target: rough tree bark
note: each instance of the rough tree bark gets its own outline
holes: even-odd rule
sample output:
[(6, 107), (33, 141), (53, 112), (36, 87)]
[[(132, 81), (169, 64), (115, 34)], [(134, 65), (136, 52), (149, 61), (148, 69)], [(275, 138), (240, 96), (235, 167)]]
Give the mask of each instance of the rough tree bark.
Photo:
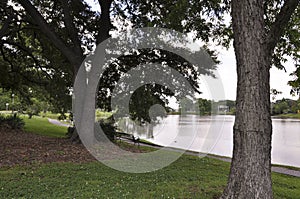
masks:
[(270, 76), (269, 70), (272, 62), (271, 57), (277, 43), (282, 34), (285, 27), (298, 4), (298, 0), (287, 0), (273, 25), (269, 33), (265, 27), (264, 16), (264, 1), (258, 0), (232, 0), (232, 17), (234, 37), (234, 45), (236, 57), (238, 82), (237, 87), (236, 115), (234, 127), (234, 143), (233, 156), (228, 184), (221, 198), (273, 198), (271, 175), (271, 147), (272, 127), (270, 111), (270, 86), (269, 82)]

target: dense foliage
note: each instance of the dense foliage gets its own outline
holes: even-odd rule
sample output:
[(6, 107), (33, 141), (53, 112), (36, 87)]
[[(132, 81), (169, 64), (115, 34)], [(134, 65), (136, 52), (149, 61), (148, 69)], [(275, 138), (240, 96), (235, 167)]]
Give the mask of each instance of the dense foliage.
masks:
[[(0, 36), (1, 40), (0, 70), (3, 77), (0, 82), (1, 87), (13, 90), (21, 96), (29, 97), (30, 90), (35, 90), (47, 99), (60, 112), (65, 112), (71, 109), (71, 102), (72, 84), (78, 68), (85, 57), (102, 41), (110, 36), (110, 29), (118, 32), (130, 27), (158, 27), (174, 29), (181, 32), (188, 33), (206, 43), (206, 49), (217, 62), (216, 54), (211, 47), (207, 48), (211, 43), (219, 44), (229, 48), (232, 37), (231, 23), (229, 22), (230, 2), (217, 0), (211, 1), (191, 1), (175, 0), (161, 2), (157, 1), (133, 0), (105, 1), (99, 0), (101, 11), (96, 11), (83, 1), (48, 1), (1, 1), (0, 10), (2, 15)], [(110, 110), (111, 92), (119, 78), (131, 68), (146, 61), (159, 62), (170, 60), (168, 64), (181, 72), (199, 92), (197, 82), (198, 74), (187, 72), (187, 66), (184, 61), (164, 52), (159, 56), (153, 54), (154, 49), (130, 52), (113, 63), (102, 78), (98, 96), (98, 107)], [(293, 16), (285, 35), (278, 43), (273, 59), (273, 64), (280, 68), (284, 68), (285, 56), (291, 56), (297, 63), (299, 48), (299, 19), (299, 8)], [(281, 3), (276, 1), (267, 1), (265, 7), (267, 13), (265, 18), (268, 29), (275, 20), (275, 15), (280, 11)], [(163, 100), (163, 105), (167, 106), (166, 93), (166, 88), (155, 86), (155, 91), (159, 91), (159, 96), (152, 93), (151, 97), (156, 101)], [(289, 83), (297, 90), (297, 78)], [(143, 115), (133, 116), (133, 117), (147, 120)], [(177, 60), (176, 66), (170, 61)], [(153, 91), (150, 87), (146, 92)], [(137, 114), (137, 110), (131, 109)]]
[(272, 103), (271, 113), (274, 115), (290, 113), (295, 113), (293, 114), (299, 113), (300, 109), (300, 105), (299, 100), (295, 100), (287, 99), (284, 98), (280, 100), (275, 101), (277, 102)]
[(8, 126), (12, 128), (13, 129), (23, 129), (23, 128), (25, 124), (22, 118), (19, 117), (15, 115), (1, 115), (0, 113), (0, 126)]

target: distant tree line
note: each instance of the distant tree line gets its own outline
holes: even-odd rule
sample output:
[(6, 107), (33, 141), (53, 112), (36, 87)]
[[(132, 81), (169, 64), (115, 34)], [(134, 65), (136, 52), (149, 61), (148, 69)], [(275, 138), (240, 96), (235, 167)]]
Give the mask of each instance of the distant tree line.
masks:
[[(221, 114), (235, 114), (235, 101), (231, 100), (221, 100), (217, 101), (201, 98), (196, 99), (196, 101), (192, 101), (191, 99), (186, 98), (182, 100), (181, 99), (179, 109), (179, 113), (183, 114), (186, 113), (196, 113), (202, 115)], [(226, 107), (226, 112), (225, 109), (221, 110), (220, 107)]]
[(295, 114), (300, 112), (300, 102), (299, 100), (295, 100), (282, 98), (281, 100), (278, 100), (272, 103), (271, 106), (271, 111), (272, 115), (284, 114), (291, 113), (295, 113)]
[(30, 118), (35, 115), (40, 115), (41, 113), (45, 113), (49, 111), (55, 113), (61, 113), (61, 111), (57, 109), (52, 104), (51, 106), (50, 102), (40, 96), (36, 93), (35, 92), (31, 92), (30, 97), (29, 95), (26, 97), (15, 94), (13, 92), (4, 90), (5, 89), (0, 89), (0, 111), (5, 111), (3, 110), (10, 111), (16, 113), (28, 114), (29, 118)]
[[(220, 107), (224, 107), (224, 105), (227, 109), (226, 114), (230, 114), (233, 115), (235, 114), (236, 106), (236, 102), (233, 100), (222, 100), (216, 101), (202, 98), (198, 98), (194, 103), (192, 100), (188, 99), (181, 100), (179, 110), (180, 113), (193, 113), (197, 112), (201, 115), (222, 114), (226, 113), (225, 112), (224, 110), (220, 110)], [(293, 114), (300, 113), (300, 100), (295, 100), (284, 98), (281, 99), (276, 101), (271, 104), (271, 114), (274, 115), (293, 113)]]

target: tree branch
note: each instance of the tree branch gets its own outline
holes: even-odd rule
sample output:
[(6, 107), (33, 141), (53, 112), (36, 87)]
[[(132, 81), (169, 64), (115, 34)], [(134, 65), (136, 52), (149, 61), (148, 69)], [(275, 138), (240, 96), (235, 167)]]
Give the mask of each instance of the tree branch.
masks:
[(1, 40), (3, 36), (4, 37), (7, 33), (9, 28), (9, 24), (10, 24), (14, 17), (13, 13), (11, 13), (6, 20), (5, 20), (3, 25), (0, 30), (0, 38)]
[(83, 58), (83, 51), (81, 47), (81, 43), (78, 36), (78, 30), (76, 29), (72, 19), (72, 17), (70, 13), (69, 4), (67, 0), (61, 0), (62, 5), (63, 9), (64, 17), (64, 22), (69, 34), (74, 45), (75, 50), (77, 54), (80, 54)]
[(44, 68), (48, 68), (48, 67), (44, 65), (42, 66), (40, 62), (33, 54), (32, 50), (25, 46), (21, 45), (21, 44), (9, 41), (2, 41), (1, 43), (0, 41), (0, 45), (2, 43), (4, 43), (14, 46), (18, 47), (20, 49), (26, 53), (34, 62), (37, 67), (39, 67), (40, 70), (44, 72), (49, 79), (52, 77), (47, 73), (47, 72), (43, 70), (43, 66)]
[(9, 62), (10, 67), (11, 65), (12, 71), (14, 67), (14, 66), (10, 60), (6, 57), (3, 47), (3, 44), (1, 49), (0, 47), (0, 50), (3, 60), (7, 62), (8, 64)]
[(299, 0), (286, 0), (278, 15), (277, 15), (274, 23), (273, 23), (267, 36), (267, 48), (271, 54), (276, 46), (284, 32), (287, 25), (290, 20), (292, 15), (296, 9), (299, 4)]
[[(4, 61), (6, 61), (11, 67), (11, 71), (10, 69), (9, 73), (13, 73), (18, 74), (24, 78), (22, 79), (24, 79), (29, 82), (38, 85), (46, 85), (45, 81), (40, 77), (40, 74), (38, 74), (39, 79), (37, 80), (33, 79), (31, 76), (29, 77), (22, 71), (18, 70), (18, 68), (16, 68), (12, 61), (6, 56), (3, 48), (1, 48), (0, 50)], [(16, 43), (4, 41), (5, 42), (0, 42), (0, 44), (7, 43), (7, 44), (16, 46), (27, 52), (29, 56), (33, 59), (35, 64), (39, 67), (40, 71), (49, 79), (51, 79), (51, 76), (45, 71), (43, 69), (35, 58), (29, 51), (30, 50), (26, 50), (26, 48), (21, 46), (21, 45)], [(18, 64), (17, 66), (19, 66)]]
[(100, 24), (100, 28), (101, 28), (98, 33), (96, 37), (97, 42), (96, 40), (97, 45), (99, 44), (108, 38), (109, 38), (109, 32), (112, 26), (110, 19), (110, 9), (112, 2), (112, 0), (98, 0), (100, 7), (101, 11)]
[(29, 0), (19, 0), (19, 2), (24, 8), (28, 13), (35, 21), (38, 25), (43, 33), (50, 39), (54, 46), (58, 48), (61, 52), (69, 61), (73, 66), (74, 68), (78, 68), (83, 60), (83, 59), (82, 55), (74, 53), (59, 37), (54, 31), (48, 24), (41, 14), (38, 11), (30, 2)]

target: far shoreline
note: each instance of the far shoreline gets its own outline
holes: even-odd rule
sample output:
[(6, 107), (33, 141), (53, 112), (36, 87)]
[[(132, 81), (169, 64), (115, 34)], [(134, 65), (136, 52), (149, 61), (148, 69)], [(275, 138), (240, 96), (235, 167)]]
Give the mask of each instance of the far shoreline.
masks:
[(286, 113), (288, 114), (273, 115), (272, 118), (281, 119), (300, 119), (300, 113)]

